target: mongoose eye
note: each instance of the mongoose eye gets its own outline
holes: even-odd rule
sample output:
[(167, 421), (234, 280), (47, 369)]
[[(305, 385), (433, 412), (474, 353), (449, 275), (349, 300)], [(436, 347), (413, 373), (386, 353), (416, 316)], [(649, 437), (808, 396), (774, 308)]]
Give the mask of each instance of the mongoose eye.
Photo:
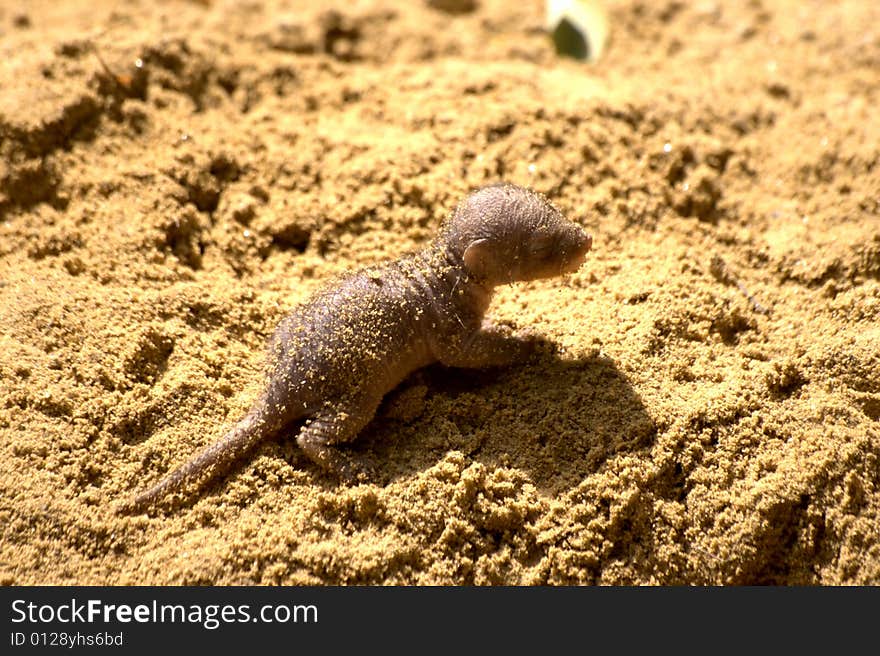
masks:
[(536, 258), (543, 259), (549, 258), (551, 256), (555, 253), (555, 245), (553, 241), (549, 239), (540, 239), (531, 243), (529, 249), (530, 255)]

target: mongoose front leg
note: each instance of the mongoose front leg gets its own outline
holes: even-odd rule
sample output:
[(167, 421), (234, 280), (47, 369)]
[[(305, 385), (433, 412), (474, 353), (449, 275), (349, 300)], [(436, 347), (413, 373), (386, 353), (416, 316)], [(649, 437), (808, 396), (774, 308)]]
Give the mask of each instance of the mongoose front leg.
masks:
[(372, 419), (379, 405), (380, 400), (363, 399), (353, 402), (339, 403), (329, 407), (314, 417), (303, 426), (296, 439), (298, 445), (309, 458), (323, 469), (349, 482), (372, 478), (370, 468), (334, 445), (352, 441), (364, 426)]
[(482, 368), (505, 365), (526, 359), (534, 352), (538, 345), (547, 341), (537, 336), (518, 336), (501, 328), (489, 321), (484, 321), (480, 329), (464, 336), (460, 339), (441, 344), (438, 359), (443, 365), (466, 368)]

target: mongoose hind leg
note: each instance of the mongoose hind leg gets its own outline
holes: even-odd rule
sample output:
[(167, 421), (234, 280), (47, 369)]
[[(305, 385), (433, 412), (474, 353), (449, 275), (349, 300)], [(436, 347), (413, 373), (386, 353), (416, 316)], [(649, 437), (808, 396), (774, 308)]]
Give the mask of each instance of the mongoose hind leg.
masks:
[(336, 445), (351, 442), (374, 416), (381, 399), (358, 398), (334, 404), (319, 412), (302, 427), (296, 439), (298, 445), (308, 457), (326, 471), (333, 474), (350, 483), (373, 479), (375, 477), (370, 466), (343, 449), (339, 449)]

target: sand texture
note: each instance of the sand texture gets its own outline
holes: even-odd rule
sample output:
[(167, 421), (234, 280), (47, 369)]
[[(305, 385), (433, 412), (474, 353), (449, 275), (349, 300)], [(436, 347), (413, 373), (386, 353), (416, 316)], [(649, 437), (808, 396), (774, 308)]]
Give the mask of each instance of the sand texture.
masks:
[[(424, 2), (357, 1), (303, 4), (274, 0), (0, 2), (0, 584), (880, 584), (880, 4), (871, 1), (757, 0), (746, 2), (608, 1), (610, 39), (603, 58), (591, 65), (557, 56), (543, 28), (543, 4), (481, 0), (454, 13)], [(502, 288), (489, 312), (499, 322), (536, 331), (558, 345), (525, 364), (480, 372), (429, 366), (397, 387), (351, 449), (377, 463), (384, 480), (349, 487), (324, 474), (298, 450), (292, 433), (262, 445), (235, 470), (186, 503), (130, 518), (113, 514), (115, 504), (163, 476), (238, 420), (260, 392), (267, 337), (286, 312), (349, 269), (392, 258), (425, 244), (461, 197), (474, 188), (501, 179), (542, 191), (594, 236), (594, 249), (579, 272), (566, 277)]]

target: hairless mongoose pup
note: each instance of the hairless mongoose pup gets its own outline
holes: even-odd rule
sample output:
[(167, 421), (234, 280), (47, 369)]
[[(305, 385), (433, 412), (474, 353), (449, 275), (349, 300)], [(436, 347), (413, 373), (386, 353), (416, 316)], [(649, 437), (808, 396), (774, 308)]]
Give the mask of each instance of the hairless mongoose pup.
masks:
[(305, 454), (324, 469), (352, 481), (361, 470), (337, 445), (352, 441), (373, 417), (384, 395), (415, 370), (434, 362), (455, 367), (479, 368), (507, 364), (527, 356), (540, 340), (528, 335), (515, 336), (484, 319), (495, 285), (572, 273), (580, 267), (593, 242), (581, 227), (570, 221), (542, 195), (512, 184), (499, 183), (477, 190), (462, 201), (434, 239), (424, 249), (391, 262), (351, 274), (319, 293), (281, 321), (270, 341), (266, 389), (243, 419), (219, 440), (153, 486), (119, 507), (122, 512), (140, 511), (189, 484), (198, 482), (200, 487), (224, 473), (256, 445), (296, 420), (304, 421), (295, 440)]

